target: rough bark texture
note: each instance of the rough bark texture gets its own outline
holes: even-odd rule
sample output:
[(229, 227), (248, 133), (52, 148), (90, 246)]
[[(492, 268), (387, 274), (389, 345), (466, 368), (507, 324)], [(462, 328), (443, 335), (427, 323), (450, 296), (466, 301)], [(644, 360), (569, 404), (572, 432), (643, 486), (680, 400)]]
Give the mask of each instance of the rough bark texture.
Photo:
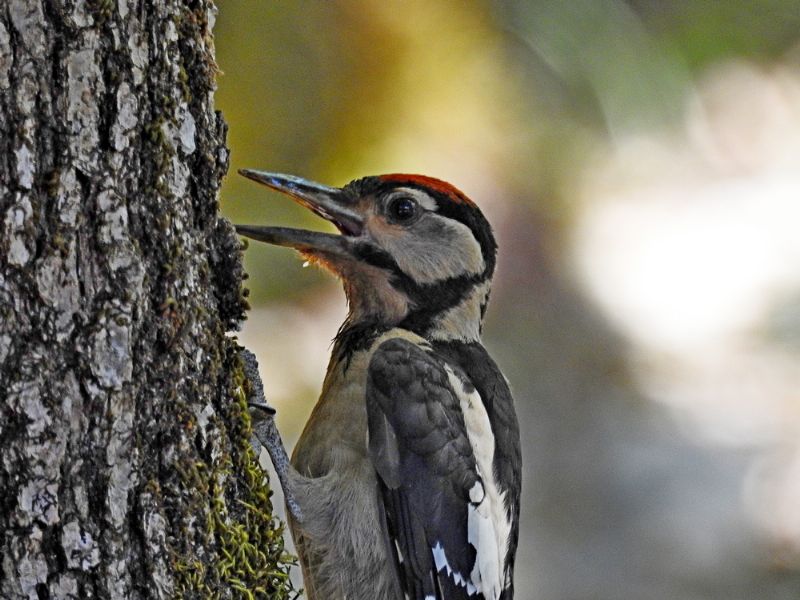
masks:
[(215, 70), (211, 29), (216, 9), (209, 0), (0, 0), (0, 421), (0, 598), (65, 598), (286, 597), (281, 532), (272, 519), (268, 489), (249, 446), (249, 423), (243, 393), (244, 382), (235, 343), (224, 335), (243, 318), (240, 245), (231, 228), (217, 213), (217, 191), (228, 164), (224, 122), (213, 109)]

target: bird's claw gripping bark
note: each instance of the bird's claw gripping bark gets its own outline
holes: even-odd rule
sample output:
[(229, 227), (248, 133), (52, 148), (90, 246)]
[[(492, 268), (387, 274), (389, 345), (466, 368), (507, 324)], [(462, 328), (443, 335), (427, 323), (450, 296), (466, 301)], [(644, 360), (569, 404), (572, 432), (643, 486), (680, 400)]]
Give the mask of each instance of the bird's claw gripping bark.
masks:
[(240, 356), (242, 360), (244, 373), (250, 384), (251, 390), (251, 394), (248, 400), (248, 405), (252, 408), (257, 408), (262, 410), (267, 414), (271, 416), (276, 414), (276, 410), (267, 403), (264, 392), (263, 385), (258, 369), (258, 363), (254, 354), (246, 348), (240, 348)]
[(298, 522), (302, 521), (301, 510), (293, 494), (289, 475), (292, 468), (274, 419), (277, 410), (268, 404), (264, 395), (263, 384), (258, 371), (258, 363), (254, 354), (243, 347), (240, 351), (244, 373), (250, 383), (251, 392), (248, 401), (250, 411), (253, 433), (251, 443), (257, 457), (262, 446), (267, 449), (284, 493), (287, 507), (292, 515)]

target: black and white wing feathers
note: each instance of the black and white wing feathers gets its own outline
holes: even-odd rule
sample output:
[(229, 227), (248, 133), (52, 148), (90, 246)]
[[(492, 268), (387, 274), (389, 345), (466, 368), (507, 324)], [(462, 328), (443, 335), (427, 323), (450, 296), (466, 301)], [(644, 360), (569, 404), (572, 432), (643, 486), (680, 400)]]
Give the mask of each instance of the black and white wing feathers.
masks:
[(493, 453), (492, 435), (481, 400), (469, 382), (429, 349), (400, 338), (384, 341), (374, 353), (369, 365), (366, 399), (369, 435), (369, 452), (378, 476), (387, 522), (388, 543), (396, 558), (401, 585), (410, 600), (496, 600), (501, 597), (505, 576), (504, 560), (509, 526), (502, 495), (493, 492), (492, 456), (480, 456)]

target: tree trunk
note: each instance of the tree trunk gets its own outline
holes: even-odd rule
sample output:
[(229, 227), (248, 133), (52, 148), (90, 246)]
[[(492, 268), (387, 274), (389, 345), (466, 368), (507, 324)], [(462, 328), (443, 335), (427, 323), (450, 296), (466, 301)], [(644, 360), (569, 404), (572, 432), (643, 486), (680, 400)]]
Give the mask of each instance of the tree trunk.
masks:
[(280, 529), (273, 520), (269, 489), (250, 447), (244, 377), (234, 341), (224, 335), (244, 317), (240, 245), (230, 225), (218, 215), (217, 192), (228, 163), (223, 119), (212, 109), (216, 70), (211, 30), (216, 9), (210, 0), (0, 0), (0, 412), (0, 595), (3, 599), (233, 597), (285, 598), (289, 595)]

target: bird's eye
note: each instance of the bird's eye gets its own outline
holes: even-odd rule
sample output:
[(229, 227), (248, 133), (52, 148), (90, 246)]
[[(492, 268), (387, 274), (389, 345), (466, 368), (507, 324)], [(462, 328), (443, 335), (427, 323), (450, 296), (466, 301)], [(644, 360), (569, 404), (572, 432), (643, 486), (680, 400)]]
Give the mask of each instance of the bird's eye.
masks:
[(417, 214), (418, 206), (415, 200), (407, 197), (400, 197), (391, 201), (388, 207), (388, 215), (396, 222), (408, 222)]

